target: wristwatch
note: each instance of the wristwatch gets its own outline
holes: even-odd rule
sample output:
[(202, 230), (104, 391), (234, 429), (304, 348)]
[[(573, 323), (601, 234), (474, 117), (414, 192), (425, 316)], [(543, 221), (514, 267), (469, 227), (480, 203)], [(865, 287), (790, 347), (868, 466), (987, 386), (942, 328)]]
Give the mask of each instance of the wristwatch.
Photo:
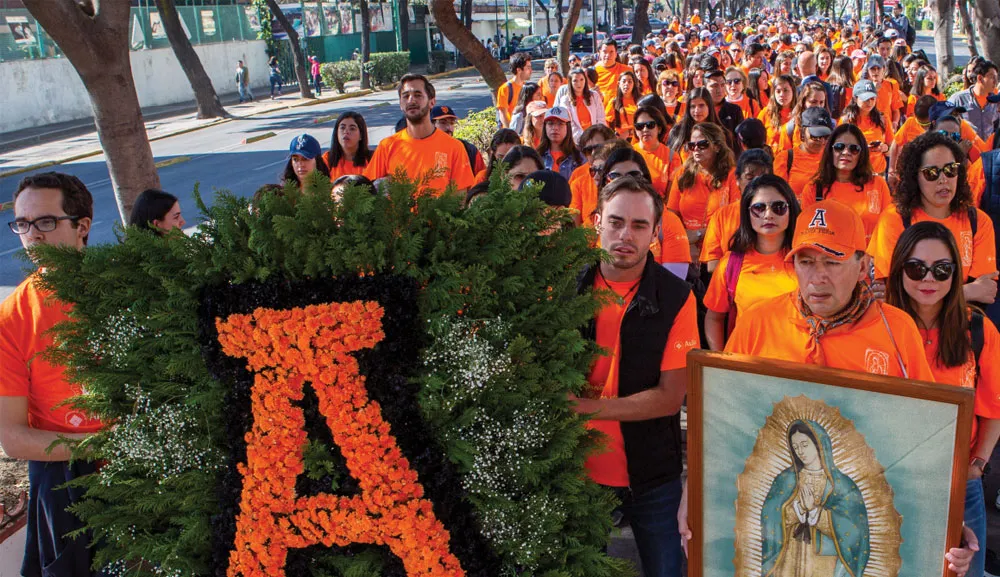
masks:
[(987, 465), (987, 461), (982, 458), (978, 457), (972, 457), (969, 463), (970, 467), (975, 467), (979, 469), (981, 473), (985, 473), (985, 469)]

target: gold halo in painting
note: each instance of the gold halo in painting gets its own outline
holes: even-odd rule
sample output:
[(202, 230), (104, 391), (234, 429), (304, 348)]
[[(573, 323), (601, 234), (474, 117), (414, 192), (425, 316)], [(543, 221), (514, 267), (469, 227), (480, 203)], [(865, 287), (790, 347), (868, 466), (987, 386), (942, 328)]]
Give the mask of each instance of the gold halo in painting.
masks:
[(843, 416), (837, 408), (804, 396), (786, 397), (777, 403), (758, 434), (753, 450), (737, 480), (735, 563), (736, 577), (831, 577), (836, 574), (858, 577), (896, 577), (901, 566), (900, 547), (902, 518), (893, 505), (893, 492), (873, 451), (851, 421)]

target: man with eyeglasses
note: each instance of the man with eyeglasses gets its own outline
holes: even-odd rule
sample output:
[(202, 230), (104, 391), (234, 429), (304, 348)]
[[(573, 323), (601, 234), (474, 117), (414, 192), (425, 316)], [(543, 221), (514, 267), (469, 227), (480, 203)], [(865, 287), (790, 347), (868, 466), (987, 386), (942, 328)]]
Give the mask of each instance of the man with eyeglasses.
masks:
[[(34, 273), (24, 280), (0, 306), (0, 445), (9, 457), (28, 461), (29, 489), (27, 536), (21, 574), (31, 576), (55, 575), (91, 575), (92, 550), (88, 538), (69, 539), (66, 534), (82, 527), (82, 523), (65, 509), (73, 503), (73, 492), (60, 486), (74, 478), (95, 472), (96, 466), (80, 461), (69, 464), (70, 452), (66, 445), (54, 445), (61, 437), (80, 441), (103, 427), (99, 420), (64, 402), (82, 391), (67, 380), (62, 366), (52, 364), (42, 355), (53, 343), (49, 330), (56, 324), (67, 321), (68, 305), (55, 300), (50, 292), (40, 287), (38, 275)], [(24, 177), (14, 193), (14, 218), (9, 224), (10, 230), (19, 237), (25, 249), (46, 245), (83, 250), (87, 243), (93, 215), (91, 194), (80, 180), (70, 175), (52, 172)]]

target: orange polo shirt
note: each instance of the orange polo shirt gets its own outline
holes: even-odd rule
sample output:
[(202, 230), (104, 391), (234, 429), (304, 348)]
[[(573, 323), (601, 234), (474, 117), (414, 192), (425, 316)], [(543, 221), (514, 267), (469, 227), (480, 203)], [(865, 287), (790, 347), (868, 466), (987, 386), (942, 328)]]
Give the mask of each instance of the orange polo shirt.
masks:
[[(938, 222), (950, 230), (956, 239), (962, 258), (963, 278), (974, 278), (996, 271), (996, 252), (994, 226), (990, 218), (985, 212), (977, 209), (977, 232), (974, 238), (966, 211), (959, 211), (944, 219), (933, 218), (920, 208), (912, 210), (911, 225), (925, 221)], [(884, 210), (872, 235), (867, 251), (874, 259), (876, 278), (887, 278), (889, 271), (892, 253), (898, 239), (904, 230), (902, 220), (895, 207), (891, 206)]]
[[(922, 342), (914, 322), (904, 311), (883, 303), (875, 303), (854, 323), (833, 328), (820, 337), (817, 348), (813, 348), (809, 326), (797, 308), (798, 290), (762, 301), (742, 312), (725, 348), (725, 352), (735, 353), (896, 377), (904, 377), (899, 361), (901, 359), (910, 379), (934, 382), (934, 377), (923, 351)], [(891, 337), (877, 308), (882, 309), (892, 332)]]
[[(852, 183), (835, 182), (826, 193), (825, 200), (835, 200), (852, 208), (861, 218), (865, 228), (866, 240), (870, 240), (877, 225), (882, 212), (892, 205), (892, 198), (887, 184), (883, 177), (876, 175), (860, 190)], [(802, 205), (803, 211), (817, 202), (815, 183), (810, 183), (802, 197)]]
[[(734, 302), (737, 314), (752, 307), (756, 303), (797, 289), (797, 279), (792, 264), (784, 261), (786, 250), (768, 255), (763, 255), (754, 250), (745, 253), (734, 295)], [(727, 252), (721, 259), (713, 274), (704, 298), (704, 303), (707, 308), (718, 313), (730, 313), (726, 268), (733, 253)]]
[(667, 208), (679, 214), (687, 230), (698, 230), (706, 227), (713, 214), (722, 207), (731, 203), (738, 203), (742, 195), (735, 176), (735, 169), (732, 169), (720, 188), (712, 189), (710, 177), (705, 172), (699, 172), (693, 185), (686, 190), (680, 190), (677, 181), (682, 171), (677, 171), (671, 181)]
[(397, 168), (402, 168), (410, 180), (419, 180), (433, 172), (426, 187), (435, 195), (442, 194), (450, 182), (454, 182), (459, 191), (467, 190), (475, 185), (475, 177), (464, 146), (461, 142), (440, 130), (436, 130), (428, 137), (421, 139), (413, 139), (405, 129), (383, 139), (379, 144), (369, 164), (365, 169), (364, 175), (373, 181), (394, 174)]
[[(622, 301), (604, 306), (596, 317), (596, 343), (606, 352), (597, 358), (587, 377), (592, 391), (601, 391), (600, 398), (618, 398), (619, 347), (621, 324), (624, 314), (634, 295), (634, 282), (611, 282), (598, 275), (594, 286), (594, 290), (612, 290)], [(590, 456), (585, 463), (591, 479), (600, 484), (615, 487), (628, 487), (629, 479), (620, 422), (595, 419), (587, 422), (587, 427), (603, 432), (607, 437), (607, 450)], [(660, 364), (660, 372), (686, 368), (686, 354), (699, 345), (696, 302), (693, 294), (689, 294), (688, 298), (675, 319), (669, 333)]]
[(730, 241), (737, 231), (740, 224), (740, 202), (734, 202), (721, 208), (710, 218), (709, 223), (702, 241), (702, 250), (700, 256), (700, 262), (706, 262), (720, 260), (725, 253), (729, 252)]
[(788, 150), (776, 153), (773, 165), (773, 173), (787, 181), (792, 189), (797, 199), (802, 202), (803, 191), (807, 189), (819, 170), (823, 152), (811, 153), (804, 151), (801, 147), (797, 147), (792, 150), (792, 161), (790, 170), (788, 164)]
[(616, 61), (614, 65), (610, 67), (605, 67), (602, 63), (598, 63), (594, 66), (598, 76), (597, 87), (601, 94), (603, 102), (607, 103), (614, 99), (616, 95), (618, 82), (620, 73), (632, 70), (628, 65)]
[(26, 397), (28, 405), (27, 423), (30, 428), (61, 433), (91, 433), (102, 429), (102, 423), (97, 419), (72, 406), (58, 406), (70, 398), (80, 395), (82, 391), (79, 386), (68, 382), (62, 366), (52, 364), (42, 355), (53, 344), (53, 338), (49, 331), (55, 324), (70, 320), (67, 314), (71, 306), (55, 299), (52, 294), (39, 288), (36, 275), (32, 275), (22, 282), (0, 305), (0, 397)]
[[(970, 352), (967, 362), (962, 365), (954, 367), (946, 367), (940, 364), (937, 358), (940, 337), (938, 328), (927, 330), (918, 328), (924, 344), (924, 352), (933, 372), (936, 382), (975, 389), (975, 416), (987, 419), (1000, 419), (1000, 368), (994, 360), (1000, 359), (1000, 334), (995, 326), (988, 318), (983, 318), (983, 325), (984, 346), (980, 357), (980, 376), (977, 383), (976, 378), (975, 355)], [(971, 446), (975, 446), (978, 434), (978, 419), (973, 419)]]

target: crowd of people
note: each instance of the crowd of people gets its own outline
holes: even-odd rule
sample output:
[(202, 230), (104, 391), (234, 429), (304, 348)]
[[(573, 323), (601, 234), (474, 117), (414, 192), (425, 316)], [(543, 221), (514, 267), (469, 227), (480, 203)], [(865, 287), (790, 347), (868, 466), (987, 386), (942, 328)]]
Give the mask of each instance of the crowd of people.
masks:
[[(469, 207), (487, 193), (497, 170), (514, 188), (535, 187), (544, 203), (570, 210), (576, 225), (590, 228), (611, 259), (586, 267), (578, 290), (608, 290), (619, 297), (602, 308), (584, 333), (604, 350), (588, 374), (588, 389), (570, 400), (608, 440), (607, 450), (588, 459), (589, 476), (619, 495), (647, 576), (680, 576), (689, 530), (679, 416), (687, 389), (686, 354), (700, 348), (974, 388), (976, 422), (970, 442), (963, 545), (945, 553), (952, 570), (977, 577), (984, 575), (985, 499), (981, 480), (1000, 434), (1000, 372), (984, 359), (1000, 359), (995, 224), (1000, 206), (1000, 168), (996, 148), (998, 66), (973, 58), (964, 74), (965, 88), (946, 100), (941, 77), (924, 53), (912, 51), (904, 30), (823, 19), (798, 21), (771, 13), (735, 22), (674, 21), (661, 32), (628, 47), (606, 39), (595, 55), (571, 56), (566, 77), (548, 60), (538, 83), (529, 56), (518, 52), (509, 59), (510, 77), (495, 94), (498, 126), (485, 152), (453, 136), (457, 116), (449, 106), (439, 105), (433, 84), (421, 74), (406, 74), (398, 84), (401, 123), (371, 151), (365, 117), (353, 111), (338, 117), (328, 150), (307, 133), (293, 138), (280, 185), (306, 186), (328, 178), (335, 198), (347, 185), (364, 185), (377, 194), (379, 181), (402, 169), (422, 193), (459, 192)], [(59, 403), (75, 391), (58, 367), (32, 358), (51, 343), (44, 331), (65, 318), (65, 306), (47, 299), (31, 276), (0, 307), (0, 444), (9, 456), (29, 460), (33, 492), (24, 575), (37, 575), (50, 557), (87, 556), (88, 549), (61, 536), (77, 524), (65, 510), (70, 495), (46, 489), (87, 471), (69, 463), (65, 446), (47, 449), (59, 435), (83, 437), (101, 425)], [(27, 247), (42, 243), (85, 248), (92, 217), (91, 195), (75, 176), (49, 173), (25, 178), (16, 191), (12, 229)], [(151, 189), (139, 198), (130, 223), (162, 234), (185, 225), (176, 196)], [(801, 497), (794, 503), (802, 524), (815, 526), (822, 503)], [(279, 185), (258, 192), (281, 194)]]

